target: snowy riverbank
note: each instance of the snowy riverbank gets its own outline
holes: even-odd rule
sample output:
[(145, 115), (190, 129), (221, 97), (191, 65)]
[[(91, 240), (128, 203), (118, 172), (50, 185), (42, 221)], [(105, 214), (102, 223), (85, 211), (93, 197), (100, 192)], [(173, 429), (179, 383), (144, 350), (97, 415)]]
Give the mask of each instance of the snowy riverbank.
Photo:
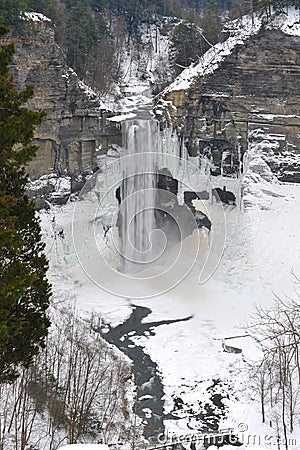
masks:
[[(222, 339), (247, 334), (244, 325), (250, 321), (256, 305), (272, 306), (275, 294), (283, 298), (294, 293), (295, 279), (291, 271), (300, 274), (300, 257), (297, 251), (300, 246), (297, 219), (300, 214), (300, 186), (264, 180), (254, 175), (253, 168), (250, 164), (250, 172), (246, 173), (248, 177), (248, 194), (247, 208), (243, 210), (225, 206), (226, 230), (226, 246), (218, 268), (205, 284), (198, 284), (199, 262), (182, 282), (166, 293), (152, 298), (135, 300), (119, 297), (104, 291), (92, 281), (79, 264), (72, 242), (72, 218), (75, 204), (71, 202), (62, 207), (54, 207), (41, 214), (43, 230), (50, 262), (50, 278), (53, 285), (54, 299), (72, 298), (81, 311), (82, 316), (99, 315), (112, 326), (122, 323), (130, 316), (133, 304), (149, 308), (153, 312), (146, 318), (147, 322), (176, 319), (193, 316), (189, 321), (158, 326), (153, 333), (146, 336), (139, 336), (132, 332), (130, 339), (137, 345), (141, 345), (159, 367), (164, 388), (165, 413), (175, 413), (179, 418), (165, 421), (167, 433), (185, 434), (198, 431), (200, 423), (197, 419), (206, 402), (210, 402), (213, 380), (219, 380), (213, 392), (222, 395), (225, 415), (220, 421), (220, 427), (232, 427), (237, 433), (241, 424), (245, 424), (249, 435), (260, 433), (276, 434), (275, 430), (266, 426), (261, 427), (258, 398), (248, 377), (247, 362), (257, 358), (257, 348), (249, 337), (233, 339), (225, 342), (242, 349), (242, 354), (225, 353), (222, 347)], [(97, 253), (107, 245), (102, 239), (103, 232), (100, 225), (98, 236), (94, 237), (90, 224), (86, 222), (85, 217), (80, 217), (81, 227), (91, 233), (91, 241), (81, 243), (86, 249), (91, 265), (98, 264)], [(196, 245), (199, 236), (196, 231), (184, 245), (191, 246)], [(93, 199), (80, 201), (89, 211)], [(216, 204), (211, 207), (223, 214), (223, 207)], [(182, 401), (181, 408), (178, 399)]]

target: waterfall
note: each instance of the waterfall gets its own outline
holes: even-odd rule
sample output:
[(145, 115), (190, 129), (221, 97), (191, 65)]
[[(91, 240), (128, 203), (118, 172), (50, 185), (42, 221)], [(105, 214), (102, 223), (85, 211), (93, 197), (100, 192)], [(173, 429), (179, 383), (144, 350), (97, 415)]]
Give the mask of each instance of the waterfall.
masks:
[(123, 272), (134, 272), (140, 270), (139, 265), (144, 265), (153, 261), (153, 248), (151, 240), (151, 234), (155, 228), (156, 171), (155, 156), (157, 149), (157, 138), (159, 134), (159, 126), (158, 122), (152, 119), (148, 120), (136, 119), (126, 121), (122, 123), (123, 135), (123, 146), (125, 150), (125, 155), (122, 159), (121, 163), (123, 180), (121, 186), (121, 202), (119, 215), (121, 240), (121, 251), (124, 263)]
[[(180, 182), (180, 191), (198, 189), (207, 182), (199, 172), (199, 163), (198, 158), (189, 158), (187, 150), (170, 126), (161, 132), (159, 122), (152, 118), (126, 120), (122, 122), (123, 149), (124, 153), (121, 159), (122, 182), (120, 188), (120, 205), (117, 223), (120, 239), (119, 251), (122, 257), (122, 271), (126, 273), (135, 273), (147, 268), (153, 262), (160, 263), (167, 241), (171, 234), (164, 235), (157, 229), (156, 224), (157, 215), (156, 210), (162, 211), (163, 207), (161, 202), (163, 196), (165, 205), (169, 201), (177, 203), (177, 197), (166, 191), (162, 193), (157, 187), (157, 176), (160, 170), (168, 170), (171, 175)], [(173, 223), (178, 222), (177, 227), (183, 224), (183, 219), (173, 217)], [(167, 208), (168, 217), (172, 217), (172, 211)], [(174, 214), (179, 213), (175, 207)], [(185, 231), (181, 230), (183, 236)]]
[[(224, 223), (222, 211), (213, 204), (202, 202), (200, 214), (196, 215), (188, 205), (184, 203), (184, 191), (202, 191), (210, 187), (209, 180), (199, 169), (199, 158), (190, 156), (183, 141), (170, 126), (161, 130), (159, 122), (153, 119), (150, 112), (147, 117), (125, 120), (120, 118), (123, 136), (122, 147), (115, 145), (107, 156), (99, 161), (99, 170), (85, 184), (75, 205), (72, 223), (72, 239), (75, 250), (74, 255), (84, 271), (93, 281), (108, 292), (128, 298), (142, 298), (154, 296), (166, 292), (181, 282), (190, 272), (197, 260), (200, 247), (204, 250), (199, 261), (203, 266), (199, 267), (202, 282), (207, 279), (218, 264), (224, 247)], [(212, 231), (214, 237), (218, 231), (221, 238), (204, 242), (202, 236), (193, 232), (201, 226), (207, 228), (211, 220), (205, 221), (205, 214), (217, 224)], [(216, 242), (213, 249), (210, 242)]]

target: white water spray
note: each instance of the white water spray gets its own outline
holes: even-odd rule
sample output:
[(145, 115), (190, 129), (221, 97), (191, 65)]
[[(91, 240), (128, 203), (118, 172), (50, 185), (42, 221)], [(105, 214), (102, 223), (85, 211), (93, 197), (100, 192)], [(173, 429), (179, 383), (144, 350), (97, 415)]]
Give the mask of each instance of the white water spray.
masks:
[(120, 191), (122, 202), (120, 206), (121, 228), (121, 249), (124, 261), (124, 272), (134, 272), (140, 269), (137, 265), (150, 263), (153, 259), (153, 247), (151, 241), (151, 234), (155, 228), (156, 173), (155, 160), (155, 153), (157, 150), (157, 137), (159, 134), (159, 126), (157, 121), (153, 120), (146, 120), (137, 119), (123, 122), (123, 144), (127, 156), (122, 161), (122, 174), (123, 180)]

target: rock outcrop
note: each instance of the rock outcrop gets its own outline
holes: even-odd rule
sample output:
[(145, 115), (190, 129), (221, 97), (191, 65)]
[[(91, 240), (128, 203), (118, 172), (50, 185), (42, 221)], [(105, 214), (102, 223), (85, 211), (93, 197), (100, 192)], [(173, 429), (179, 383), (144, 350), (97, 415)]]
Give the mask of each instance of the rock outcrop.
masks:
[[(300, 76), (300, 36), (285, 33), (279, 29), (261, 29), (241, 43), (237, 43), (227, 52), (223, 50), (224, 56), (217, 67), (193, 79), (188, 88), (167, 89), (159, 98), (163, 108), (157, 107), (183, 138), (190, 154), (206, 156), (212, 175), (234, 175), (243, 169), (243, 156), (250, 140), (256, 140), (260, 146), (262, 156), (281, 181), (300, 181), (300, 148), (299, 144), (300, 128), (300, 86), (298, 81)], [(79, 188), (86, 175), (98, 168), (97, 158), (115, 144), (121, 145), (121, 133), (117, 123), (106, 120), (109, 115), (99, 96), (80, 81), (75, 73), (66, 66), (63, 51), (55, 44), (54, 29), (51, 22), (40, 20), (32, 23), (32, 32), (23, 38), (15, 37), (16, 49), (15, 61), (10, 70), (19, 89), (28, 83), (35, 86), (35, 96), (28, 106), (34, 109), (44, 109), (47, 113), (47, 118), (37, 130), (35, 136), (39, 149), (37, 156), (28, 169), (31, 181), (50, 173), (69, 176), (71, 180), (71, 190)]]
[(45, 174), (53, 173), (70, 176), (74, 183), (79, 174), (84, 176), (97, 168), (97, 156), (106, 152), (112, 143), (121, 144), (121, 135), (114, 123), (106, 122), (107, 113), (98, 95), (81, 82), (73, 71), (66, 66), (64, 53), (55, 42), (54, 29), (50, 21), (37, 20), (32, 22), (31, 32), (24, 37), (12, 36), (17, 48), (11, 71), (18, 89), (28, 84), (34, 84), (35, 96), (27, 106), (35, 110), (42, 109), (47, 112), (47, 119), (36, 129), (35, 140), (39, 147), (38, 154), (28, 167), (30, 179), (34, 180)]
[(211, 163), (211, 174), (216, 175), (233, 175), (242, 170), (243, 155), (247, 148), (249, 139), (256, 139), (260, 142), (264, 157), (278, 178), (283, 181), (300, 181), (299, 141), (300, 135), (300, 36), (289, 35), (278, 29), (261, 29), (257, 34), (252, 36), (245, 43), (236, 45), (212, 73), (194, 79), (187, 89), (167, 90), (158, 102), (159, 113), (164, 108), (164, 117), (176, 127), (178, 132), (184, 139), (190, 155), (194, 156), (198, 154), (206, 156)]

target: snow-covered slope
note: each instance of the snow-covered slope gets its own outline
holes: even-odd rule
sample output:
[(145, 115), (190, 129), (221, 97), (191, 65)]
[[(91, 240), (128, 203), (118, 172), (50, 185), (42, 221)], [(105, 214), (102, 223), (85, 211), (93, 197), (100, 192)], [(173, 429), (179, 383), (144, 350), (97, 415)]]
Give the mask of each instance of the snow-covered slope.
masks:
[(24, 14), (23, 12), (23, 17), (28, 20), (35, 22), (51, 22), (51, 19), (44, 15), (40, 13), (34, 12), (25, 12)]
[[(186, 69), (164, 90), (163, 94), (167, 94), (168, 92), (188, 89), (197, 77), (205, 76), (211, 74), (219, 67), (222, 62), (233, 50), (238, 45), (242, 45), (253, 35), (258, 33), (262, 26), (262, 19), (255, 15), (253, 18), (249, 16), (244, 16), (240, 19), (235, 20), (230, 22), (224, 27), (224, 31), (230, 34), (228, 38), (223, 43), (218, 43), (210, 48), (200, 59), (198, 64), (195, 64)], [(285, 33), (291, 35), (300, 36), (300, 11), (290, 7), (286, 14), (282, 14), (273, 18), (267, 28), (272, 28), (281, 30)]]
[(145, 23), (141, 28), (141, 42), (133, 40), (128, 43), (124, 43), (122, 63), (122, 70), (123, 74), (121, 82), (121, 90), (128, 95), (149, 90), (154, 86), (158, 86), (171, 81), (170, 56), (170, 40), (174, 23), (174, 18), (165, 17), (160, 19), (156, 18), (155, 23), (147, 25)]

